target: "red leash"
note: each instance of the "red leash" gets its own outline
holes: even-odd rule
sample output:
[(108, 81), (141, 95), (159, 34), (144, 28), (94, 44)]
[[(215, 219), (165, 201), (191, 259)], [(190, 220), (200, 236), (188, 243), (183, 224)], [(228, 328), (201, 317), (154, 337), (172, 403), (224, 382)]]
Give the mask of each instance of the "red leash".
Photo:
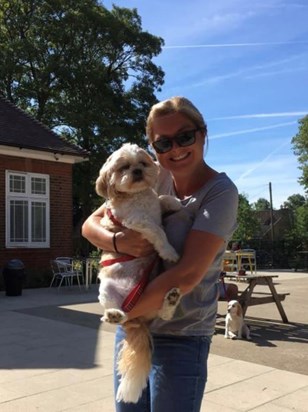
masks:
[(154, 266), (157, 259), (155, 256), (155, 258), (151, 263), (146, 269), (140, 280), (133, 288), (127, 296), (123, 302), (121, 307), (124, 312), (128, 312), (133, 309), (133, 308), (139, 299), (145, 288), (148, 283), (150, 273), (151, 273), (154, 267)]
[(225, 294), (225, 299), (229, 302), (230, 300), (228, 294), (226, 285), (224, 281), (224, 275), (223, 273), (225, 272), (221, 272), (220, 277), (220, 281), (222, 284), (223, 289)]

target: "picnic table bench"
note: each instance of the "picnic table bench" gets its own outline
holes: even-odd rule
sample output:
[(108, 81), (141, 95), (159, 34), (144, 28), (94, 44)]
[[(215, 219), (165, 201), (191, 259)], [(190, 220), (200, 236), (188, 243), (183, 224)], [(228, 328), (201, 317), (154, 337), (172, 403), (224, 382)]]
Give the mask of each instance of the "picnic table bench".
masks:
[[(242, 275), (234, 274), (230, 274), (226, 273), (225, 278), (237, 281), (244, 281), (248, 284), (246, 288), (241, 293), (240, 291), (238, 299), (242, 306), (243, 311), (244, 316), (249, 306), (251, 306), (269, 303), (275, 303), (282, 319), (283, 323), (288, 323), (288, 319), (284, 309), (281, 302), (285, 300), (289, 293), (278, 293), (275, 287), (273, 282), (273, 278), (277, 278), (279, 275), (267, 274), (248, 274)], [(269, 293), (255, 291), (255, 287), (258, 285), (267, 285), (269, 289)]]

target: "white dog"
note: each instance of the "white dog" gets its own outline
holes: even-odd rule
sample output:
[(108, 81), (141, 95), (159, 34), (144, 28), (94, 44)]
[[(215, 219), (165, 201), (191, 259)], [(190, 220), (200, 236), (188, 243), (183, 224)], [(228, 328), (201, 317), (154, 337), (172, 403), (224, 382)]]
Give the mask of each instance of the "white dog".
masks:
[[(148, 153), (135, 144), (125, 144), (111, 155), (101, 169), (96, 184), (96, 192), (106, 199), (106, 211), (101, 221), (102, 226), (115, 233), (121, 230), (125, 227), (140, 232), (154, 247), (162, 259), (176, 262), (179, 256), (169, 243), (162, 227), (162, 211), (180, 210), (182, 204), (172, 196), (158, 196), (153, 189), (156, 183), (158, 174), (158, 167)], [(132, 323), (124, 324), (126, 331), (126, 338), (120, 353), (117, 365), (121, 380), (116, 397), (117, 401), (132, 402), (136, 403), (146, 385), (151, 366), (151, 339), (146, 321), (153, 318), (157, 315), (166, 320), (172, 318), (180, 298), (180, 291), (175, 287), (166, 295), (163, 306), (158, 313), (154, 313), (148, 319), (140, 318)], [(122, 306), (128, 294), (143, 280), (147, 273), (152, 271), (157, 254), (145, 257), (137, 258), (113, 252), (104, 251), (101, 260), (99, 300), (104, 309), (103, 321), (116, 324), (125, 322), (127, 318)]]
[(242, 308), (240, 304), (237, 300), (232, 300), (228, 303), (227, 312), (228, 312), (225, 319), (225, 333), (224, 338), (236, 339), (238, 338), (241, 339), (243, 335), (247, 340), (251, 340), (250, 335), (250, 331), (248, 327), (245, 323), (243, 317), (243, 313)]

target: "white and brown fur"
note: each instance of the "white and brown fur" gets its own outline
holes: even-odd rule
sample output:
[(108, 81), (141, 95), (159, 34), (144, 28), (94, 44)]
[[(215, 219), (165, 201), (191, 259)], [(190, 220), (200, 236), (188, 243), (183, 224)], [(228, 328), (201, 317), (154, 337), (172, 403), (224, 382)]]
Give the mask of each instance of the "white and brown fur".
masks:
[[(106, 205), (111, 211), (114, 218), (127, 228), (140, 232), (144, 238), (153, 244), (154, 248), (162, 259), (176, 262), (179, 256), (169, 243), (162, 227), (162, 211), (178, 210), (181, 206), (179, 201), (170, 196), (158, 196), (154, 189), (158, 174), (158, 167), (148, 153), (135, 144), (125, 144), (111, 155), (101, 169), (96, 184), (96, 192), (106, 199)], [(126, 331), (126, 337), (117, 362), (118, 371), (121, 376), (120, 384), (116, 397), (117, 401), (132, 402), (136, 403), (146, 385), (151, 366), (151, 339), (146, 320), (153, 319), (156, 315), (166, 320), (172, 318), (180, 298), (180, 291), (176, 288), (172, 289), (166, 296), (162, 308), (147, 318), (139, 318), (125, 325), (126, 315), (121, 308), (123, 302), (130, 291), (140, 280), (144, 272), (156, 256), (156, 252), (149, 256), (143, 257), (101, 268), (99, 275), (100, 282), (99, 293), (99, 300), (104, 309), (103, 321), (116, 324), (123, 323)], [(113, 232), (124, 230), (105, 214), (101, 221), (102, 226)], [(115, 259), (121, 256), (115, 252), (103, 251), (101, 260)]]
[(232, 300), (228, 302), (227, 312), (228, 312), (225, 318), (225, 333), (224, 337), (231, 339), (242, 339), (244, 336), (247, 340), (251, 340), (250, 335), (250, 331), (247, 325), (245, 324), (243, 316), (243, 311), (240, 303), (236, 300)]

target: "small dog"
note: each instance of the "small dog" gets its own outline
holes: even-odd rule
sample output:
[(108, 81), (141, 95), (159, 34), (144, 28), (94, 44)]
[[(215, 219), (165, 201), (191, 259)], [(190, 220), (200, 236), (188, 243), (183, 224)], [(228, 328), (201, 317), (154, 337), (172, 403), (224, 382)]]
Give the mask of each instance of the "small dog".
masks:
[(241, 339), (243, 335), (247, 340), (251, 340), (250, 335), (250, 331), (248, 327), (245, 323), (243, 317), (243, 313), (242, 308), (240, 304), (237, 300), (231, 300), (228, 304), (227, 310), (228, 312), (225, 318), (225, 333), (224, 337), (232, 339)]
[[(103, 227), (115, 233), (119, 231), (124, 227), (140, 232), (154, 247), (162, 259), (174, 262), (178, 260), (178, 255), (174, 249), (169, 243), (162, 227), (162, 213), (168, 211), (175, 211), (181, 208), (180, 201), (171, 196), (158, 196), (154, 189), (158, 174), (158, 167), (149, 154), (137, 145), (128, 143), (124, 145), (110, 156), (101, 169), (96, 184), (96, 192), (106, 199), (106, 212), (101, 221)], [(101, 269), (98, 277), (100, 281), (99, 294), (99, 300), (104, 309), (103, 321), (115, 324), (123, 323), (126, 331), (126, 337), (117, 362), (118, 371), (121, 376), (121, 380), (116, 397), (117, 401), (131, 402), (136, 403), (147, 383), (147, 379), (151, 368), (151, 338), (146, 321), (152, 319), (157, 315), (166, 320), (171, 319), (179, 302), (180, 290), (174, 287), (166, 296), (162, 307), (158, 313), (154, 313), (146, 319), (140, 318), (126, 324), (127, 317), (122, 308), (123, 302), (129, 293), (140, 281), (145, 271), (150, 271), (157, 256), (156, 252), (151, 256), (129, 259), (125, 260), (125, 255), (114, 252), (104, 251), (101, 258)]]

